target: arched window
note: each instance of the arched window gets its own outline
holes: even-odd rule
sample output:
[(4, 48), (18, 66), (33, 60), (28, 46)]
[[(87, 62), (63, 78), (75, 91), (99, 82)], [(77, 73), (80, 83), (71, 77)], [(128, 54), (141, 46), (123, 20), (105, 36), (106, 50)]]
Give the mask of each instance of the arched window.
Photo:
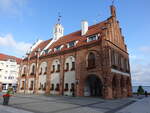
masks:
[(53, 91), (54, 89), (54, 84), (51, 84), (51, 89), (49, 90)]
[(34, 75), (35, 73), (35, 66), (33, 64), (32, 68), (32, 72), (31, 75)]
[(71, 87), (70, 91), (73, 92), (74, 92), (75, 88), (75, 84), (73, 83), (71, 83)]
[(24, 67), (23, 74), (26, 74), (26, 67)]
[(63, 90), (68, 91), (68, 83), (65, 84), (65, 89)]
[(71, 70), (75, 70), (75, 62), (72, 62), (72, 66)]
[(42, 72), (42, 66), (40, 69), (40, 73), (39, 73), (41, 76)]
[(59, 91), (59, 83), (57, 83), (56, 86), (55, 91)]
[(47, 67), (46, 65), (44, 74), (47, 74)]
[(95, 54), (94, 53), (90, 53), (88, 56), (88, 68), (94, 68), (95, 66)]

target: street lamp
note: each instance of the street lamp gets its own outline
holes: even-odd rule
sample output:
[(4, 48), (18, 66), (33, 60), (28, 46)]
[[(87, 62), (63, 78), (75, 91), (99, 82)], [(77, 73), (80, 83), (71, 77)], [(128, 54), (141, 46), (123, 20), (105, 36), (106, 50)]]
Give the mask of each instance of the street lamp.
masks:
[(30, 53), (28, 52), (26, 53), (27, 57), (27, 72), (25, 76), (25, 89), (24, 92), (25, 93), (27, 87), (26, 86), (27, 85), (29, 84), (26, 83), (27, 81), (27, 77), (29, 74), (29, 68), (30, 70), (29, 66), (29, 62), (30, 56), (29, 58)]
[(35, 71), (34, 84), (34, 92), (36, 93), (37, 88), (36, 90), (36, 88), (37, 86), (35, 85), (38, 85), (37, 77), (38, 73), (38, 66), (39, 54), (41, 51), (41, 49), (39, 48), (35, 51), (36, 57), (36, 66)]

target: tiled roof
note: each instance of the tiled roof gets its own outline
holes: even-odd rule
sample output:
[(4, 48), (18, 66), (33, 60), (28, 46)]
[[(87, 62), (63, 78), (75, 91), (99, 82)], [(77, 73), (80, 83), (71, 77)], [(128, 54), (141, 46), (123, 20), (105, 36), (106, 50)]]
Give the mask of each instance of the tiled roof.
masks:
[(11, 59), (16, 60), (16, 61), (18, 64), (21, 63), (21, 59), (14, 56), (11, 56), (0, 53), (0, 60), (3, 61), (8, 61), (6, 60)]
[(30, 57), (34, 56), (35, 54), (34, 55), (35, 51), (37, 51), (38, 49), (42, 50), (46, 47), (45, 46), (49, 45), (47, 44), (50, 43), (51, 39), (48, 40), (44, 41), (43, 41), (31, 52), (31, 56)]
[[(102, 29), (106, 26), (107, 21), (102, 21), (104, 22), (101, 22), (97, 24), (90, 26), (89, 25), (88, 32), (87, 31), (86, 35), (82, 36), (81, 34), (81, 30), (74, 32), (70, 34), (64, 36), (58, 39), (58, 40), (51, 44), (49, 48), (48, 49), (48, 50), (52, 49), (52, 50), (56, 47), (61, 45), (65, 45), (64, 46), (62, 49), (62, 50), (66, 50), (66, 44), (73, 41), (78, 41), (78, 44), (75, 46), (79, 46), (85, 43), (87, 43), (86, 40), (86, 39), (88, 36), (100, 33), (102, 33)], [(46, 47), (51, 40), (48, 40), (41, 42), (32, 52), (30, 56), (31, 57), (35, 56), (35, 51), (36, 51), (40, 48), (41, 51)]]

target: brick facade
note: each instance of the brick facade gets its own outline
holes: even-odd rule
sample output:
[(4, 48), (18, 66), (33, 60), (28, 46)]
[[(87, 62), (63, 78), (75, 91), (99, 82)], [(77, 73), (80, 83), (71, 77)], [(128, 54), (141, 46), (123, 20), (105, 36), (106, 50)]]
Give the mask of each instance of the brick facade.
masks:
[[(66, 69), (66, 64), (65, 62), (68, 57), (71, 56), (75, 59), (75, 70), (71, 70), (67, 73), (75, 73), (75, 79), (72, 84), (73, 88), (71, 91), (75, 91), (74, 92), (76, 96), (86, 96), (84, 95), (93, 96), (98, 96), (107, 99), (120, 98), (132, 96), (131, 74), (130, 73), (129, 57), (122, 33), (116, 18), (115, 6), (111, 6), (111, 17), (105, 21), (98, 24), (90, 27), (87, 35), (83, 36), (84, 39), (94, 35), (98, 35), (98, 39), (90, 41), (85, 43), (85, 40), (79, 40), (78, 44), (74, 47), (66, 49), (66, 44), (62, 50), (54, 52), (40, 56), (40, 52), (36, 50), (36, 55), (32, 56), (33, 53), (30, 53), (27, 58), (22, 61), (22, 68), (25, 64), (27, 66), (25, 76), (23, 76), (22, 72), (23, 68), (20, 69), (20, 74), (18, 92), (23, 93), (29, 93), (29, 79), (33, 78), (34, 82), (34, 87), (30, 93), (34, 93), (39, 94), (39, 74), (40, 66), (43, 62), (47, 63), (45, 87), (44, 93), (49, 94), (53, 91), (53, 85), (57, 85), (51, 83), (53, 78), (52, 74), (53, 62), (56, 58), (59, 61), (60, 69), (57, 73), (59, 77), (59, 84), (57, 84), (59, 91), (55, 94), (60, 95), (64, 95), (65, 89), (68, 84), (65, 85), (65, 78), (67, 70)], [(35, 64), (35, 74), (31, 75), (29, 69), (34, 62)], [(23, 82), (20, 80), (24, 80), (25, 84), (21, 85)], [(100, 29), (95, 29), (95, 26)], [(67, 35), (71, 38), (72, 35)], [(54, 42), (54, 46), (57, 42)], [(68, 36), (61, 37), (65, 38)], [(56, 76), (56, 74), (53, 75)], [(54, 67), (57, 68), (59, 67)]]

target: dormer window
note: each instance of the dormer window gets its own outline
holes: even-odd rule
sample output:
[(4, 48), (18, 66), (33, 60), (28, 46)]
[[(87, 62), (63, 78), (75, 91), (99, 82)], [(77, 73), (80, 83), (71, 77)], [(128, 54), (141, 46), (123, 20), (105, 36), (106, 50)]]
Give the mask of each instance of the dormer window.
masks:
[(65, 45), (61, 45), (56, 47), (55, 46), (54, 51), (60, 51), (64, 46)]
[(87, 38), (87, 42), (94, 41), (92, 40), (97, 40), (98, 38), (98, 36), (96, 35), (92, 35), (94, 36), (90, 36)]
[(53, 50), (51, 49), (49, 49), (48, 52), (49, 53)]
[(74, 47), (75, 45), (75, 41), (70, 42), (68, 44), (68, 48)]
[(47, 54), (49, 50), (47, 49), (43, 51), (46, 53), (44, 54)]
[(54, 51), (58, 51), (61, 50), (61, 46), (58, 46), (54, 48)]
[(42, 50), (41, 55), (45, 55), (45, 51), (43, 51)]

